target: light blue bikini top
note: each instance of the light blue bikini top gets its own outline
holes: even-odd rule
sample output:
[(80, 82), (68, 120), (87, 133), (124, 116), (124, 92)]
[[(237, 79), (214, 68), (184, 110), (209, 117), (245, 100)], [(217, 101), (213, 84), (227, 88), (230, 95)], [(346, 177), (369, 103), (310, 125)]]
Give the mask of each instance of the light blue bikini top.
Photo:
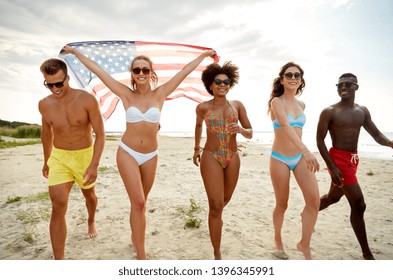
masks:
[(142, 122), (142, 121), (152, 123), (158, 123), (160, 120), (161, 111), (156, 107), (152, 107), (148, 109), (145, 113), (142, 113), (138, 108), (131, 106), (126, 111), (126, 121), (131, 123)]
[[(306, 121), (306, 117), (304, 113), (303, 113), (296, 117), (296, 118), (289, 114), (286, 115), (289, 123), (291, 127), (298, 127), (302, 129), (303, 128)], [(276, 129), (280, 129), (281, 127), (277, 119), (276, 119), (274, 120), (273, 121), (273, 128)], [(285, 100), (286, 99), (282, 98), (284, 103), (284, 109), (285, 107)], [(300, 108), (300, 102), (298, 101)]]

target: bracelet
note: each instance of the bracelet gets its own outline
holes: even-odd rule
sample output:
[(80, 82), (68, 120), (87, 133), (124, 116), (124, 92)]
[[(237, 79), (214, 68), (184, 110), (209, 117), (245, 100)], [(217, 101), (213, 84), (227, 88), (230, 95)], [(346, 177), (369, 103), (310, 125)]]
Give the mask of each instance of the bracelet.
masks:
[(194, 151), (200, 151), (201, 149), (201, 147), (200, 146), (196, 146), (195, 148), (194, 146)]

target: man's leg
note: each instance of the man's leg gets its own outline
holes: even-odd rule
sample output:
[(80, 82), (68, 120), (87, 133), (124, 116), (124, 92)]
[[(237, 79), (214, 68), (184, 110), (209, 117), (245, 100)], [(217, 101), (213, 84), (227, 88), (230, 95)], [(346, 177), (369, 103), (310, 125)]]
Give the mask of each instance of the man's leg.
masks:
[(94, 238), (97, 234), (95, 222), (95, 215), (97, 207), (98, 201), (97, 197), (95, 193), (95, 187), (93, 186), (92, 188), (88, 189), (82, 189), (82, 192), (84, 196), (86, 201), (86, 205), (88, 213), (88, 231), (87, 238)]
[(319, 211), (320, 211), (326, 208), (332, 204), (337, 203), (341, 198), (344, 194), (343, 189), (336, 186), (331, 183), (331, 185), (328, 194), (326, 194), (320, 197), (320, 204)]
[(56, 260), (60, 259), (64, 259), (64, 254), (66, 235), (67, 234), (65, 217), (68, 205), (68, 201), (69, 193), (74, 182), (69, 182), (67, 183), (51, 186), (49, 186), (49, 191), (50, 197), (52, 204), (52, 212), (50, 222), (50, 235), (54, 257)]
[(351, 224), (362, 250), (363, 256), (364, 259), (371, 260), (375, 259), (369, 247), (368, 243), (365, 223), (364, 218), (364, 213), (366, 209), (366, 205), (364, 199), (360, 186), (357, 183), (352, 185), (344, 185), (343, 190), (347, 198), (351, 208), (351, 213), (350, 218)]

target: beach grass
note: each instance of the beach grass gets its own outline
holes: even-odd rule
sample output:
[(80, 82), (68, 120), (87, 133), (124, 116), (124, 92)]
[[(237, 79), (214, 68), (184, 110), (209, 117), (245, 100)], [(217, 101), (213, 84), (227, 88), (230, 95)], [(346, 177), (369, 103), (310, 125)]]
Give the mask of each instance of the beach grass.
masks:
[(190, 200), (190, 204), (187, 210), (182, 207), (179, 207), (178, 210), (181, 213), (185, 215), (185, 228), (199, 228), (201, 224), (202, 221), (197, 215), (201, 210), (200, 206), (197, 204), (195, 200), (191, 198)]
[(41, 136), (41, 127), (37, 125), (25, 125), (14, 128), (8, 128), (4, 127), (0, 128), (0, 135), (2, 136), (6, 136), (16, 138), (40, 138)]

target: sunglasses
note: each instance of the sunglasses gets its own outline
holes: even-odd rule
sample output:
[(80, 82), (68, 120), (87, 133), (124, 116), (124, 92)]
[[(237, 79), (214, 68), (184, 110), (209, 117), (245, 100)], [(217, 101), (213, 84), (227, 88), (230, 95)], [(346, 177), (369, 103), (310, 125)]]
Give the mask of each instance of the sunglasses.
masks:
[(286, 72), (288, 73), (284, 73), (285, 78), (287, 78), (289, 80), (293, 78), (294, 76), (296, 80), (300, 80), (302, 77), (301, 73), (297, 72), (294, 73), (290, 72)]
[(356, 83), (350, 82), (343, 82), (335, 85), (338, 87), (336, 88), (340, 89), (345, 85), (346, 88), (351, 88), (353, 84), (354, 85), (358, 85)]
[(222, 85), (220, 84), (224, 83), (224, 85), (230, 85), (231, 81), (230, 79), (220, 80), (222, 79), (214, 79), (214, 80), (213, 82), (217, 85)]
[(64, 83), (67, 77), (67, 76), (66, 74), (62, 82), (51, 83), (47, 83), (45, 79), (44, 82), (45, 83), (43, 83), (46, 88), (51, 89), (54, 87), (58, 88), (62, 88), (64, 85)]
[(143, 68), (136, 67), (132, 69), (132, 73), (138, 75), (136, 74), (140, 74), (141, 70), (143, 74), (146, 75), (150, 74), (151, 69), (150, 71), (150, 69), (145, 67)]

